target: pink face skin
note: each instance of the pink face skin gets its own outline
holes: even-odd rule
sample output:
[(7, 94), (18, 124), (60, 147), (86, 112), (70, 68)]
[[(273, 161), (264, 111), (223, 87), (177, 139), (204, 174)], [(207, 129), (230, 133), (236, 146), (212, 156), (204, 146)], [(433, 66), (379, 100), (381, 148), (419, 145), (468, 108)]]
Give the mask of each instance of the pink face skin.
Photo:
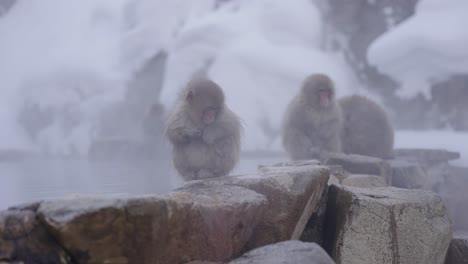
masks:
[(217, 110), (216, 109), (208, 108), (203, 112), (202, 122), (206, 125), (212, 124), (216, 119), (217, 114)]
[(330, 103), (330, 92), (326, 90), (319, 92), (319, 98), (320, 106), (324, 107), (328, 107)]

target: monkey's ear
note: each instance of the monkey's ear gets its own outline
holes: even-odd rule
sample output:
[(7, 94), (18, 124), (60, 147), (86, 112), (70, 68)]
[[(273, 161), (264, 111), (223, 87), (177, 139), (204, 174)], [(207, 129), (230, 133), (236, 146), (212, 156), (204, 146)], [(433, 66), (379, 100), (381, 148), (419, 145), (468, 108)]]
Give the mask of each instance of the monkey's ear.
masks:
[(191, 102), (193, 99), (193, 91), (190, 90), (190, 92), (189, 90), (186, 96), (186, 100), (187, 102)]

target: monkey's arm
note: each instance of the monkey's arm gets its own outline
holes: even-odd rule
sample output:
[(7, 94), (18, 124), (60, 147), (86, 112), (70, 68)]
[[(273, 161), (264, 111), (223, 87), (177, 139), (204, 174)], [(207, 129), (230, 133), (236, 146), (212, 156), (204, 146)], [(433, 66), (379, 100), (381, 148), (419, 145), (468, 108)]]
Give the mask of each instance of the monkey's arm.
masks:
[(191, 124), (184, 115), (178, 114), (180, 115), (171, 116), (168, 121), (166, 126), (165, 135), (169, 140), (173, 144), (185, 144), (190, 142), (194, 138), (201, 138), (201, 130)]
[(318, 153), (318, 149), (314, 148), (311, 140), (304, 132), (297, 128), (289, 127), (283, 134), (283, 144), (286, 149), (290, 154), (293, 160), (310, 159), (315, 157), (312, 157)]
[(235, 167), (239, 159), (240, 147), (240, 135), (231, 135), (220, 138), (213, 143), (212, 148), (212, 154), (210, 167), (212, 171), (215, 176), (224, 176)]

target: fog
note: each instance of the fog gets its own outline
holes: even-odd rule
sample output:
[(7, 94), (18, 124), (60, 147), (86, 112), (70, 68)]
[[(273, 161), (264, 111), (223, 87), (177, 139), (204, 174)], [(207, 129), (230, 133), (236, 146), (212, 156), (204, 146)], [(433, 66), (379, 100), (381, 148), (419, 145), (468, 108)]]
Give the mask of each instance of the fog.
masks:
[(430, 0), (410, 1), (403, 3), (383, 1), (364, 1), (359, 5), (342, 5), (336, 0), (204, 0), (196, 1), (174, 0), (93, 0), (68, 1), (51, 0), (0, 1), (0, 196), (0, 209), (19, 203), (72, 195), (104, 194), (108, 195), (167, 192), (182, 183), (172, 167), (169, 146), (160, 135), (145, 135), (146, 114), (153, 105), (162, 105), (167, 112), (156, 122), (156, 131), (182, 88), (193, 76), (205, 76), (217, 82), (225, 90), (227, 103), (242, 119), (244, 128), (241, 162), (233, 174), (254, 173), (258, 164), (268, 164), (287, 159), (280, 142), (281, 119), (287, 104), (296, 93), (303, 79), (312, 72), (327, 73), (336, 83), (338, 97), (355, 93), (370, 96), (386, 108), (396, 129), (396, 147), (440, 148), (461, 152), (461, 159), (453, 163), (459, 166), (468, 166), (468, 69), (468, 35), (463, 27), (468, 21), (464, 12), (468, 7), (464, 1)]

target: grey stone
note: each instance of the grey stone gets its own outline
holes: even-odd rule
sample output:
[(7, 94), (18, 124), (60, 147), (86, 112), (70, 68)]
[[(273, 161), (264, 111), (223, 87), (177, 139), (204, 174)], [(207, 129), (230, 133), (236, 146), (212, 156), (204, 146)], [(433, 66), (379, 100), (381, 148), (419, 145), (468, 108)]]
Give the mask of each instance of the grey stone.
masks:
[(394, 152), (395, 158), (399, 159), (410, 160), (419, 162), (423, 165), (432, 165), (438, 163), (443, 163), (451, 160), (455, 160), (460, 158), (460, 153), (441, 149), (419, 149), (415, 148), (413, 149), (395, 149)]
[(468, 264), (468, 233), (464, 232), (455, 232), (454, 234), (448, 250), (445, 264)]
[(314, 243), (309, 243), (297, 241), (286, 241), (275, 244), (266, 246), (253, 250), (228, 263), (231, 264), (305, 264), (334, 264), (333, 261), (321, 247)]
[(329, 191), (329, 198), (327, 208), (327, 223), (324, 247), (338, 264), (384, 264), (388, 263), (411, 264), (442, 264), (444, 260), (452, 235), (450, 219), (441, 199), (437, 194), (427, 191), (402, 189), (391, 187), (369, 189), (331, 185)]
[(345, 178), (341, 181), (342, 186), (343, 185), (354, 187), (368, 188), (381, 187), (386, 187), (387, 185), (384, 178), (380, 176), (373, 175), (359, 174), (353, 174)]
[(353, 154), (335, 153), (331, 153), (329, 157), (326, 162), (327, 165), (340, 165), (343, 169), (352, 174), (362, 174), (379, 175), (385, 178), (386, 183), (390, 185), (391, 179), (389, 166), (387, 162), (379, 158), (360, 155)]
[(76, 199), (65, 199), (41, 203), (37, 214), (58, 241), (72, 256), (74, 261), (81, 263), (181, 263), (193, 260), (226, 261), (239, 254), (268, 206), (264, 196), (247, 189), (235, 186), (213, 186), (209, 188), (195, 186), (164, 195), (112, 198), (87, 197)]
[(283, 163), (272, 166), (263, 166), (259, 167), (258, 174), (216, 178), (189, 182), (182, 186), (181, 190), (191, 186), (211, 186), (228, 185), (240, 186), (264, 195), (267, 199), (269, 204), (268, 208), (263, 217), (255, 228), (253, 233), (246, 245), (245, 250), (248, 250), (262, 246), (286, 240), (295, 239), (299, 239), (312, 215), (319, 210), (321, 197), (326, 188), (329, 175), (329, 169), (314, 162), (310, 163), (305, 162), (300, 165), (296, 162), (291, 163)]
[(424, 170), (418, 163), (401, 160), (393, 160), (389, 162), (393, 186), (401, 188), (413, 189), (422, 188), (428, 185), (430, 181), (429, 176)]

